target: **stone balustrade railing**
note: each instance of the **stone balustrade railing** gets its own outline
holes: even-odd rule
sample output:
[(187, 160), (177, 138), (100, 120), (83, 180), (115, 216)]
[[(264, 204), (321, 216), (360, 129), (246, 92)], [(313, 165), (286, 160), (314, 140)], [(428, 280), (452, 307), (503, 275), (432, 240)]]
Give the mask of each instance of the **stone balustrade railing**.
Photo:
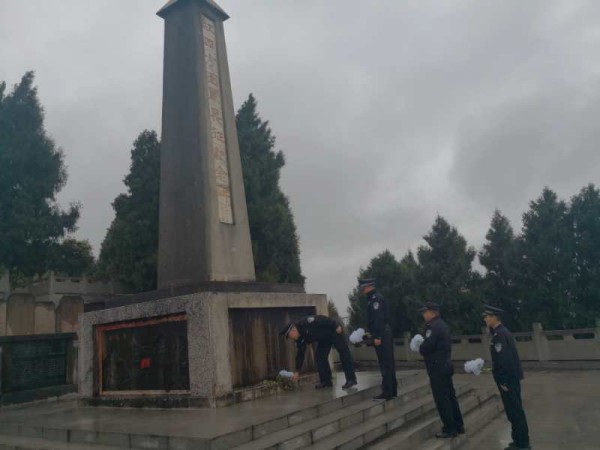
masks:
[[(521, 332), (513, 334), (517, 342), (518, 351), (522, 361), (550, 362), (555, 361), (600, 361), (600, 318), (596, 322), (596, 328), (544, 331), (540, 323), (533, 323), (531, 332)], [(481, 334), (471, 335), (453, 336), (452, 357), (454, 361), (465, 361), (480, 358), (490, 360), (490, 333), (484, 326)], [(423, 360), (421, 355), (410, 350), (409, 344), (412, 337), (408, 332), (403, 338), (394, 339), (394, 350), (396, 361), (410, 362)], [(376, 356), (372, 347), (350, 347), (356, 361), (376, 361)], [(333, 358), (338, 358), (336, 353)]]

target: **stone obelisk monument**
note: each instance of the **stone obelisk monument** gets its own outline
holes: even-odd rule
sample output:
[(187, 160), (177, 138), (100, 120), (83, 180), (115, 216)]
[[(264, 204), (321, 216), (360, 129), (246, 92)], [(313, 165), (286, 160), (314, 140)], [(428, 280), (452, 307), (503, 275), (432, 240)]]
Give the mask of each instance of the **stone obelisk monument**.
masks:
[(305, 294), (303, 286), (256, 282), (223, 28), (227, 15), (213, 0), (171, 0), (157, 13), (165, 22), (163, 113), (158, 271), (158, 290), (109, 300), (106, 305), (85, 309), (79, 332), (79, 394), (91, 404), (146, 406), (220, 406), (254, 395), (253, 385), (260, 390), (264, 380), (275, 376), (282, 368), (292, 368), (293, 348), (278, 335), (279, 328), (290, 320), (311, 314), (327, 314), (326, 295)]
[(226, 51), (223, 23), (229, 16), (212, 0), (171, 0), (158, 13), (165, 23), (160, 211), (158, 265), (158, 289), (209, 281), (254, 281), (255, 274), (229, 72)]

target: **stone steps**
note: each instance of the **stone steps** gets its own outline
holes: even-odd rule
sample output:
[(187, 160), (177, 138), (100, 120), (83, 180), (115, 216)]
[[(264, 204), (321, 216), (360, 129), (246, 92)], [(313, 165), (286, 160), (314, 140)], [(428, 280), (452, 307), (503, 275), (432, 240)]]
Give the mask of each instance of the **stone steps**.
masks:
[[(91, 431), (87, 430), (50, 428), (42, 426), (27, 426), (12, 424), (0, 424), (0, 444), (11, 438), (24, 439), (27, 443), (29, 439), (38, 446), (28, 447), (23, 444), (19, 445), (17, 449), (30, 450), (51, 448), (55, 449), (83, 449), (106, 450), (130, 448), (137, 449), (162, 449), (185, 450), (208, 448), (205, 441), (191, 438), (183, 438), (153, 435), (149, 433), (145, 435)], [(38, 447), (43, 441), (46, 446)]]
[[(407, 425), (430, 418), (435, 410), (435, 404), (432, 396), (429, 394), (424, 397), (410, 402), (399, 407), (394, 407), (393, 403), (382, 413), (351, 428), (331, 436), (304, 448), (312, 450), (324, 450), (335, 449), (348, 450), (362, 448), (388, 434), (396, 431), (405, 429)], [(473, 392), (472, 388), (465, 384), (456, 385), (457, 396), (461, 399)], [(385, 402), (386, 406), (391, 402)]]
[[(330, 397), (320, 395), (296, 408), (287, 408), (279, 416), (272, 414), (256, 422), (213, 437), (200, 438), (192, 432), (183, 435), (173, 436), (165, 429), (157, 436), (150, 426), (147, 434), (112, 433), (107, 429), (96, 431), (79, 428), (74, 424), (86, 422), (80, 419), (62, 429), (53, 428), (58, 424), (46, 426), (43, 421), (24, 423), (0, 423), (0, 450), (69, 450), (73, 449), (88, 450), (146, 449), (169, 450), (291, 450), (298, 449), (317, 450), (366, 448), (376, 450), (407, 448), (425, 450), (449, 450), (460, 448), (460, 444), (466, 442), (468, 435), (456, 439), (439, 441), (432, 438), (441, 427), (426, 375), (422, 372), (409, 374), (399, 377), (399, 397), (386, 402), (372, 400), (372, 396), (379, 393), (381, 387), (367, 383), (361, 389)], [(501, 411), (496, 391), (476, 391), (471, 383), (459, 382), (455, 385), (469, 434), (474, 433)], [(311, 395), (312, 391), (299, 391), (294, 395)], [(281, 401), (286, 402), (286, 397), (282, 396)]]
[(0, 435), (0, 450), (122, 450), (122, 447), (106, 446), (105, 445), (93, 444), (72, 443), (52, 441), (40, 438)]
[[(119, 448), (181, 450), (221, 450), (235, 448), (248, 448), (253, 445), (257, 448), (264, 448), (254, 442), (260, 439), (269, 439), (277, 441), (278, 437), (272, 437), (276, 432), (288, 437), (285, 441), (308, 432), (312, 443), (313, 438), (321, 439), (333, 432), (336, 426), (331, 422), (352, 426), (354, 420), (363, 420), (376, 414), (383, 403), (372, 401), (372, 396), (380, 393), (379, 385), (345, 393), (340, 397), (317, 401), (309, 406), (290, 411), (277, 417), (209, 439), (183, 436), (155, 435), (150, 428), (147, 434), (139, 434), (98, 431), (76, 427), (56, 428), (56, 425), (46, 426), (43, 422), (37, 423), (0, 423), (0, 442), (8, 448), (35, 449), (39, 448), (76, 449), (115, 449)], [(391, 403), (402, 401), (409, 402), (428, 392), (422, 373), (414, 372), (398, 378), (400, 398)], [(288, 442), (289, 448), (294, 448), (292, 442)]]
[(370, 398), (357, 403), (334, 410), (328, 414), (306, 421), (234, 448), (233, 450), (259, 450), (269, 448), (273, 448), (289, 450), (304, 448), (327, 437), (364, 422), (378, 415), (407, 403), (420, 399), (429, 394), (430, 390), (428, 380), (421, 380), (398, 391), (398, 397), (388, 402), (374, 401)]
[[(407, 448), (423, 450), (448, 450), (458, 448), (464, 442), (468, 435), (462, 435), (457, 438), (448, 440), (437, 440), (434, 435), (441, 430), (441, 423), (435, 407), (427, 417), (422, 417), (408, 426), (404, 429), (399, 430), (365, 447), (371, 450), (389, 450), (401, 448)], [(497, 395), (491, 391), (472, 391), (458, 398), (465, 421), (467, 432), (474, 433), (497, 415), (501, 410), (499, 399)]]
[[(478, 408), (476, 408), (464, 416), (467, 433), (459, 436), (455, 439), (443, 440), (431, 438), (422, 444), (417, 450), (449, 450), (462, 449), (469, 441), (470, 437), (476, 435), (490, 422), (495, 419), (498, 415), (502, 413), (503, 409), (502, 403), (497, 394), (490, 394), (492, 397)], [(441, 426), (441, 423), (437, 424)]]
[[(264, 438), (273, 433), (281, 432), (286, 437), (289, 429), (305, 422), (315, 420), (318, 424), (322, 417), (341, 410), (345, 410), (352, 406), (365, 401), (373, 405), (372, 397), (382, 392), (380, 386), (374, 386), (369, 388), (353, 392), (349, 392), (345, 395), (310, 407), (299, 410), (271, 421), (255, 425), (249, 429), (240, 430), (211, 440), (207, 448), (211, 450), (227, 450), (235, 448), (245, 449), (256, 440)], [(423, 373), (415, 372), (398, 378), (399, 393), (409, 389), (417, 384), (423, 384)], [(269, 447), (256, 447), (260, 449)], [(291, 435), (295, 435), (292, 430)], [(289, 446), (293, 445), (290, 441)]]

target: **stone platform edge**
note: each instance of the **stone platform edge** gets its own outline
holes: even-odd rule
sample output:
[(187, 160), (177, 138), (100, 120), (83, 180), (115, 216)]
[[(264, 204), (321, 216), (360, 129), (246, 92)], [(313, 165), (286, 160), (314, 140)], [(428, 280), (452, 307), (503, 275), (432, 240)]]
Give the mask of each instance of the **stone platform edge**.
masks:
[(327, 300), (324, 294), (244, 292), (218, 292), (210, 291), (157, 300), (83, 313), (79, 318), (80, 328), (78, 332), (79, 340), (79, 394), (81, 398), (96, 398), (101, 397), (95, 374), (95, 326), (181, 314), (185, 314), (187, 322), (188, 344), (188, 361), (190, 369), (189, 391), (185, 393), (188, 398), (207, 399), (212, 406), (218, 406), (223, 402), (228, 402), (234, 391), (230, 359), (222, 355), (229, 355), (229, 311), (237, 309), (294, 308), (312, 307), (316, 314), (327, 315)]
[[(100, 397), (87, 397), (78, 399), (79, 406), (106, 407), (149, 408), (171, 409), (172, 408), (204, 408), (214, 406), (213, 402), (219, 407), (232, 405), (238, 403), (255, 400), (269, 396), (286, 392), (276, 381), (272, 382), (234, 390), (233, 394), (227, 395), (214, 399), (203, 397), (195, 397), (188, 395), (173, 395), (138, 397), (132, 397), (115, 395)], [(298, 385), (303, 386), (316, 383), (318, 379), (318, 374), (314, 373), (310, 373), (300, 377)]]
[(85, 312), (89, 312), (151, 301), (171, 298), (180, 296), (206, 292), (249, 293), (284, 293), (305, 294), (304, 286), (300, 284), (280, 283), (248, 282), (225, 282), (213, 281), (180, 286), (176, 286), (135, 294), (122, 294), (109, 296), (102, 302), (89, 303), (85, 305)]

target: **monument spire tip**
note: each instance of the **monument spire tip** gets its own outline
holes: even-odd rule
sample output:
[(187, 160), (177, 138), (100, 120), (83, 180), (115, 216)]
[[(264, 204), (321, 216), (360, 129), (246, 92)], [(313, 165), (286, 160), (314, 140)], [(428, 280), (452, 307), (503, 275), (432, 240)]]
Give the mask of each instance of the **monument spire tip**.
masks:
[(205, 4), (224, 21), (228, 19), (229, 15), (213, 0), (169, 0), (156, 14), (164, 19), (168, 13), (173, 7), (186, 1), (193, 1)]

